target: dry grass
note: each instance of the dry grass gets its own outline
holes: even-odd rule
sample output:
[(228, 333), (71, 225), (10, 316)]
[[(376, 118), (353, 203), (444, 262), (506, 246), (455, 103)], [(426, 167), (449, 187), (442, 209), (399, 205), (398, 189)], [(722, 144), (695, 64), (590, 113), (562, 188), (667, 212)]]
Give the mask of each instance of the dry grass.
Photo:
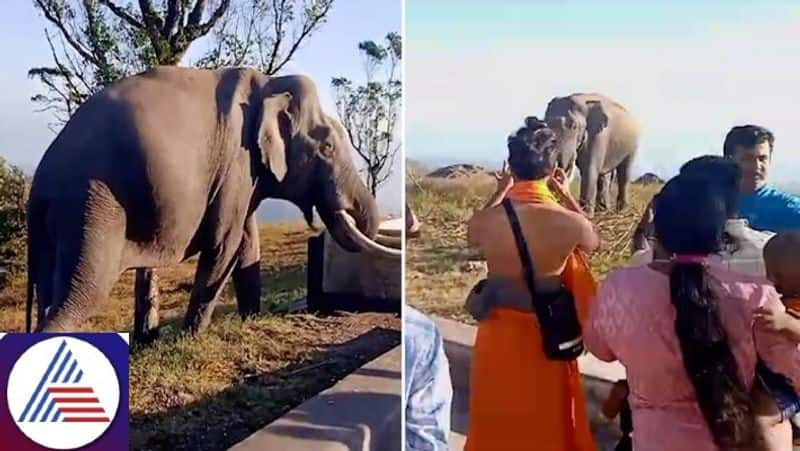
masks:
[[(407, 200), (424, 225), (420, 239), (411, 240), (407, 248), (406, 289), (406, 301), (428, 313), (471, 323), (471, 319), (462, 306), (466, 295), (471, 287), (485, 275), (485, 271), (473, 267), (468, 261), (483, 260), (478, 251), (467, 247), (465, 223), (475, 209), (482, 207), (495, 187), (494, 179), (490, 175), (448, 180), (421, 177), (420, 171), (409, 171), (407, 183)], [(631, 206), (622, 213), (601, 213), (595, 220), (603, 240), (602, 248), (591, 256), (591, 261), (596, 277), (601, 278), (611, 269), (624, 263), (629, 256), (632, 232), (649, 200), (661, 187), (657, 185), (642, 186), (632, 185), (630, 194)]]
[(390, 314), (367, 314), (320, 317), (307, 315), (265, 316), (243, 323), (232, 313), (215, 320), (207, 331), (193, 339), (174, 335), (160, 339), (156, 345), (132, 355), (130, 375), (131, 450), (213, 450), (226, 449), (275, 419), (400, 342), (400, 318)]
[[(131, 450), (215, 450), (227, 448), (398, 343), (400, 339), (400, 318), (390, 314), (366, 314), (319, 317), (308, 315), (283, 315), (289, 302), (305, 296), (307, 239), (312, 234), (303, 223), (263, 224), (260, 229), (263, 285), (262, 311), (268, 314), (243, 323), (235, 312), (233, 289), (230, 285), (224, 291), (209, 329), (195, 337), (186, 337), (180, 332), (194, 275), (195, 261), (158, 270), (161, 305), (161, 336), (152, 347), (133, 350), (130, 363)], [(109, 299), (85, 324), (85, 331), (129, 331), (133, 322), (133, 271), (129, 271), (116, 284)], [(0, 293), (0, 331), (22, 331), (24, 327), (25, 276)]]

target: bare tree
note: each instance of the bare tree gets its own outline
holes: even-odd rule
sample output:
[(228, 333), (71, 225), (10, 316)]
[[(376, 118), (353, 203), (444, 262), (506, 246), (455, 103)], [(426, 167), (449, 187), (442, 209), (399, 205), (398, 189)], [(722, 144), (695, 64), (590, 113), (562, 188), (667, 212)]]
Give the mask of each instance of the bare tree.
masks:
[(402, 47), (401, 36), (397, 33), (388, 33), (384, 45), (371, 41), (363, 41), (357, 46), (362, 53), (366, 78), (366, 84), (357, 86), (349, 79), (342, 77), (333, 78), (331, 84), (335, 94), (337, 111), (347, 131), (352, 145), (364, 163), (365, 167), (367, 185), (375, 196), (379, 187), (388, 180), (392, 173), (397, 155), (401, 146), (400, 140), (396, 133), (396, 128), (399, 118), (402, 93), (402, 84), (399, 78), (399, 67), (402, 56)]
[(333, 0), (306, 0), (302, 2), (291, 0), (244, 0), (231, 7), (219, 26), (214, 30), (214, 45), (198, 62), (198, 66), (211, 67), (247, 65), (256, 67), (263, 72), (269, 75), (277, 73), (288, 63), (304, 41), (309, 37), (324, 23), (333, 4)]
[(40, 80), (46, 88), (46, 93), (36, 95), (31, 99), (42, 106), (41, 111), (52, 111), (56, 118), (55, 126), (61, 126), (86, 99), (114, 81), (158, 65), (175, 65), (182, 61), (192, 43), (209, 34), (215, 40), (212, 49), (195, 64), (206, 68), (246, 64), (255, 65), (272, 74), (285, 65), (304, 41), (323, 23), (334, 0), (160, 0), (155, 5), (153, 0), (128, 1), (123, 5), (121, 0), (33, 0), (34, 5), (49, 23), (45, 33), (53, 61), (53, 65), (29, 69), (29, 76)]

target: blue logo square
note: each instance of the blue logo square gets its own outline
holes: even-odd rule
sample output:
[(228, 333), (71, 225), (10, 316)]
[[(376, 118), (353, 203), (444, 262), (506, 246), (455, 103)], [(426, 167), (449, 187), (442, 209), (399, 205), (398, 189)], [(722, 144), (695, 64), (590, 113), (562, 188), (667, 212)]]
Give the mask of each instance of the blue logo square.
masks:
[(33, 334), (9, 333), (0, 335), (0, 432), (3, 439), (3, 448), (23, 451), (48, 449), (121, 450), (129, 448), (129, 348), (127, 334), (105, 333)]

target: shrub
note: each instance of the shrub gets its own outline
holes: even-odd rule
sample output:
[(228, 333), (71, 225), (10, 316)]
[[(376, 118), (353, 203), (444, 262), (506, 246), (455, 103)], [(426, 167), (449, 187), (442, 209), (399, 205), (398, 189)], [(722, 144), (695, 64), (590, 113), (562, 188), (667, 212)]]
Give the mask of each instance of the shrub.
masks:
[(25, 231), (26, 206), (29, 182), (24, 173), (18, 168), (9, 164), (0, 156), (0, 289), (6, 287), (25, 266)]

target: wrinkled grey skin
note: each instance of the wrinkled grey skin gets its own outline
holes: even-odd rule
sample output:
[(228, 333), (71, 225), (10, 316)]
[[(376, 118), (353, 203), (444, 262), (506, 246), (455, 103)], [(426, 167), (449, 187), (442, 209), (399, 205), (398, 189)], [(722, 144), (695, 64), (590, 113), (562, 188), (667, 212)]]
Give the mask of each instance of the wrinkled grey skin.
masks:
[(34, 289), (39, 306), (38, 331), (73, 331), (105, 299), (122, 271), (133, 268), (155, 268), (173, 265), (200, 254), (184, 328), (196, 333), (208, 325), (214, 305), (227, 278), (232, 274), (238, 297), (245, 298), (245, 310), (257, 308), (260, 292), (258, 238), (255, 211), (261, 200), (268, 197), (285, 199), (297, 204), (311, 224), (314, 207), (336, 240), (347, 250), (360, 251), (334, 212), (345, 209), (368, 238), (375, 236), (379, 219), (376, 203), (356, 173), (346, 132), (339, 123), (322, 112), (314, 83), (304, 76), (269, 77), (250, 69), (235, 68), (212, 71), (164, 66), (123, 80), (95, 95), (82, 105), (47, 150), (34, 176), (28, 209), (29, 231), (29, 312)]
[(581, 179), (580, 202), (587, 214), (593, 215), (596, 202), (599, 209), (607, 209), (609, 205), (609, 186), (615, 176), (618, 186), (617, 209), (621, 210), (627, 207), (628, 203), (627, 187), (630, 179), (630, 170), (638, 147), (639, 125), (632, 115), (618, 103), (600, 94), (573, 94), (568, 96), (554, 98), (548, 103), (544, 120), (557, 134), (558, 144), (558, 164), (572, 179), (576, 167), (580, 171)]

